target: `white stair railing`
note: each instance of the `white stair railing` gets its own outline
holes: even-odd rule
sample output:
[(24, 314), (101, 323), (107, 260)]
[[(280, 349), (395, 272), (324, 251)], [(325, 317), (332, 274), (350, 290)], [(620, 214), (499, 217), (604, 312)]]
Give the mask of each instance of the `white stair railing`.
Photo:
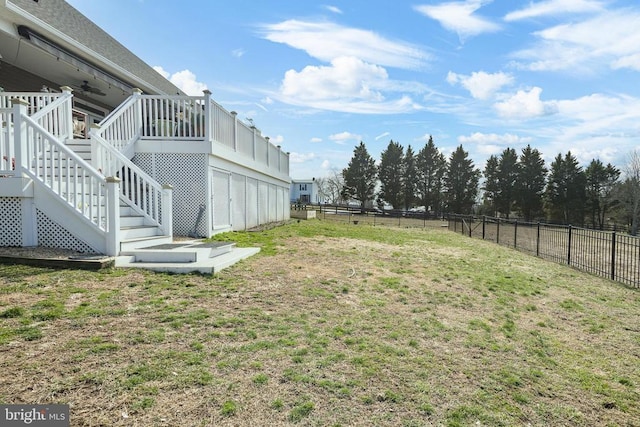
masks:
[(91, 129), (90, 134), (92, 141), (92, 163), (103, 175), (117, 177), (121, 180), (121, 199), (136, 212), (145, 217), (147, 225), (160, 227), (164, 236), (172, 236), (171, 196), (167, 197), (167, 189), (131, 161), (128, 156), (133, 154), (133, 144), (142, 136), (141, 91), (136, 91), (132, 96), (115, 110), (98, 126)]
[(92, 143), (92, 162), (104, 176), (112, 176), (120, 179), (121, 192), (120, 197), (124, 202), (136, 212), (144, 216), (148, 225), (160, 227), (164, 236), (172, 236), (172, 226), (170, 213), (172, 208), (166, 197), (166, 189), (136, 165), (122, 153), (118, 151), (92, 129), (91, 135)]
[(19, 102), (15, 104), (13, 116), (14, 137), (16, 142), (15, 157), (16, 169), (38, 182), (49, 191), (67, 203), (80, 217), (102, 233), (106, 234), (108, 221), (107, 214), (106, 184), (105, 179), (101, 174), (32, 118), (26, 114), (26, 103)]

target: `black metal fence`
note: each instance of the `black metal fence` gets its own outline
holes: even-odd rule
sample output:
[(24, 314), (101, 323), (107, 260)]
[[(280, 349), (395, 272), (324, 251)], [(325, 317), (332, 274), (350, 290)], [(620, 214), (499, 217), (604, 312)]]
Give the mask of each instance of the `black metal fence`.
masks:
[(477, 217), (466, 215), (448, 215), (448, 226), (449, 230), (514, 248), (548, 260), (569, 265), (583, 271), (640, 288), (640, 238), (615, 231), (602, 231), (563, 225), (556, 225), (540, 223), (533, 223), (489, 217)]

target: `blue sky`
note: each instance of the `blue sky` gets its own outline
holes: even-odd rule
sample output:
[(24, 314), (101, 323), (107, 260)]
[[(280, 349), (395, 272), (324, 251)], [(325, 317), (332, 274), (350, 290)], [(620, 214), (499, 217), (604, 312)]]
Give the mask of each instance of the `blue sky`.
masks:
[(635, 0), (463, 0), (459, 1), (349, 0), (318, 2), (306, 0), (171, 1), (165, 0), (66, 0), (145, 61), (156, 68), (189, 94), (200, 95), (205, 87), (212, 91), (215, 100), (244, 120), (251, 119), (265, 135), (291, 153), (291, 177), (297, 179), (324, 176), (346, 167), (355, 146), (362, 140), (376, 161), (391, 139), (419, 151), (431, 134), (437, 147), (447, 156), (461, 143), (478, 167), (483, 170), (486, 159), (510, 146), (519, 151), (528, 144), (541, 151), (546, 161), (570, 150), (584, 166), (594, 158), (623, 167), (630, 152), (640, 146), (640, 4)]

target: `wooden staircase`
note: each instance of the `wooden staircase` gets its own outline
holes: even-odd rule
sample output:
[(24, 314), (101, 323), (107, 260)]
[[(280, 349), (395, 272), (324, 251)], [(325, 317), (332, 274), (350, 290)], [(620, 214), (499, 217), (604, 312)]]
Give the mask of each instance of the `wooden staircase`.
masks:
[[(159, 226), (146, 224), (144, 216), (138, 213), (128, 205), (121, 199), (119, 208), (120, 220), (120, 234), (121, 238), (120, 251), (130, 251), (134, 249), (170, 243), (173, 239), (169, 236), (164, 236)], [(82, 138), (84, 139), (69, 139), (66, 144), (68, 148), (70, 148), (84, 160), (91, 164), (91, 140)]]

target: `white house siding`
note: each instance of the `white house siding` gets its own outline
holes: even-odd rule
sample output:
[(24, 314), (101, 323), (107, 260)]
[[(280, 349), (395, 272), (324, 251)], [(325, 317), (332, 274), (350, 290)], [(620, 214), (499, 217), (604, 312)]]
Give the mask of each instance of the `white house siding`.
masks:
[(242, 175), (234, 174), (232, 177), (232, 204), (233, 226), (236, 229), (243, 230), (247, 228), (247, 206), (248, 200), (247, 185), (248, 178)]
[(246, 204), (247, 210), (245, 227), (248, 229), (258, 226), (259, 222), (258, 217), (258, 205), (259, 201), (258, 192), (258, 180), (254, 178), (247, 177)]
[(227, 230), (232, 227), (231, 194), (230, 188), (231, 184), (231, 172), (211, 168), (210, 174), (212, 182), (211, 188), (212, 190), (212, 224), (213, 226), (212, 231)]

